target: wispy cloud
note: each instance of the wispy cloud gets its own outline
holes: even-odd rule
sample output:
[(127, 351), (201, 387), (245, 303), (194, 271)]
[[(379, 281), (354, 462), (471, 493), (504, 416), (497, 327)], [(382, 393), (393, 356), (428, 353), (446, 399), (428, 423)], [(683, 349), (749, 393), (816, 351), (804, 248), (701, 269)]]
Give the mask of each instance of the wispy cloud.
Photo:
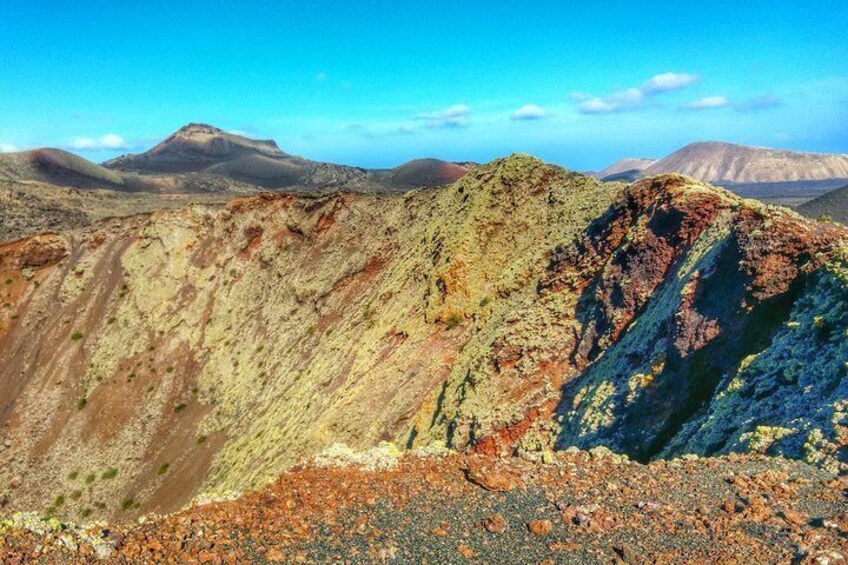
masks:
[(704, 97), (682, 106), (684, 109), (693, 110), (702, 110), (722, 108), (727, 107), (732, 105), (730, 99), (725, 96), (707, 96), (709, 97)]
[(376, 139), (377, 135), (373, 132), (366, 126), (360, 123), (355, 123), (347, 126), (347, 130), (356, 134), (365, 139)]
[(462, 104), (458, 104), (443, 109), (417, 114), (416, 119), (424, 122), (426, 127), (431, 129), (442, 128), (458, 128), (467, 127), (469, 123), (468, 117), (471, 111), (468, 105)]
[(14, 145), (6, 143), (0, 143), (0, 153), (9, 153), (18, 151), (17, 147)]
[(591, 96), (578, 93), (572, 94), (572, 99), (578, 103), (578, 110), (585, 114), (606, 114), (640, 109), (646, 106), (653, 98), (662, 93), (684, 89), (696, 83), (700, 79), (696, 74), (667, 72), (655, 75), (646, 81), (639, 87), (628, 88), (617, 91), (606, 97)]
[(525, 121), (540, 120), (548, 117), (547, 112), (542, 108), (536, 105), (531, 104), (527, 104), (516, 110), (512, 113), (511, 118), (517, 121)]
[(782, 105), (782, 100), (779, 98), (771, 94), (766, 94), (764, 95), (755, 97), (734, 105), (735, 109), (741, 112), (752, 112), (774, 108)]
[(684, 110), (693, 110), (698, 111), (725, 108), (732, 108), (736, 111), (746, 113), (769, 109), (782, 105), (782, 100), (774, 95), (767, 94), (752, 98), (739, 102), (735, 102), (725, 96), (710, 96), (702, 98), (681, 106)]
[(126, 142), (121, 136), (112, 133), (108, 133), (99, 138), (94, 138), (82, 137), (74, 139), (69, 145), (72, 149), (81, 150), (98, 150), (102, 149), (119, 150), (130, 149), (131, 145)]

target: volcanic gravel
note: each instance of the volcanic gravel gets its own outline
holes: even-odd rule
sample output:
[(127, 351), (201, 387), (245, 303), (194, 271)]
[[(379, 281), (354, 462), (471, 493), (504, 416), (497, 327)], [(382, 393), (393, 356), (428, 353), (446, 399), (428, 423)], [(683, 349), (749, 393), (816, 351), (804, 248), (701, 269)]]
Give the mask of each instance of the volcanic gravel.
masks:
[[(113, 547), (106, 563), (273, 563), (581, 563), (843, 563), (848, 555), (848, 477), (835, 477), (803, 463), (763, 457), (737, 456), (709, 459), (688, 458), (641, 465), (600, 450), (555, 454), (551, 463), (456, 454), (442, 457), (403, 456), (392, 468), (372, 471), (361, 467), (297, 467), (284, 474), (273, 485), (234, 500), (207, 504), (138, 524), (89, 529), (91, 535)], [(0, 540), (0, 559), (4, 563), (87, 563), (95, 559), (92, 543), (65, 544), (74, 530), (38, 534), (22, 529), (10, 529)]]

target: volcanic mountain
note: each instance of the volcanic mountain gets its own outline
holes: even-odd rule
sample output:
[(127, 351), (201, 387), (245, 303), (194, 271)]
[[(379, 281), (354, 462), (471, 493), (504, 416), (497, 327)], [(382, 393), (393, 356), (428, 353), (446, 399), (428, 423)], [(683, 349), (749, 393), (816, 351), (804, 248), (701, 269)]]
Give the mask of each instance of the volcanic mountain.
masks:
[(393, 185), (400, 187), (413, 187), (438, 186), (453, 183), (469, 173), (470, 167), (464, 165), (442, 161), (437, 159), (420, 159), (408, 162), (392, 171), (388, 181)]
[(642, 462), (688, 454), (764, 453), (805, 460), (829, 473), (848, 470), (847, 282), (846, 227), (804, 219), (793, 212), (740, 199), (727, 191), (675, 174), (645, 179), (623, 188), (518, 155), (477, 168), (449, 186), (399, 193), (267, 194), (237, 198), (223, 207), (195, 207), (105, 220), (81, 230), (39, 235), (0, 246), (0, 277), (5, 304), (0, 309), (0, 399), (0, 479), (7, 511), (36, 510), (68, 519), (128, 521), (148, 512), (175, 512), (200, 495), (208, 499), (265, 485), (299, 459), (319, 454), (339, 442), (361, 451), (387, 440), (404, 449), (465, 448), (486, 456), (515, 455), (534, 461), (550, 460), (554, 451), (605, 446)]
[(723, 186), (744, 197), (756, 198), (767, 203), (797, 206), (845, 184), (848, 174), (848, 155), (806, 153), (717, 142), (699, 142), (690, 144), (660, 160), (625, 159), (594, 175), (603, 180), (632, 182), (638, 179), (666, 173), (678, 173), (687, 175), (702, 181)]
[(290, 155), (280, 150), (276, 143), (270, 140), (254, 140), (203, 124), (188, 124), (147, 152), (137, 155), (125, 155), (104, 163), (105, 167), (116, 170), (163, 174), (200, 173), (209, 176), (225, 178), (249, 185), (270, 189), (301, 187), (306, 188), (328, 188), (367, 189), (373, 183), (366, 171), (358, 168), (316, 162)]
[(618, 180), (632, 182), (641, 176), (646, 169), (656, 162), (656, 159), (638, 158), (625, 158), (594, 174), (595, 177), (605, 181), (614, 181)]
[(829, 217), (839, 222), (848, 223), (848, 186), (843, 187), (829, 192), (821, 196), (802, 205), (798, 208), (798, 212), (808, 217), (814, 218), (825, 217)]
[(253, 140), (239, 135), (229, 133), (214, 127), (202, 124), (190, 124), (183, 127), (147, 152), (137, 155), (125, 155), (106, 162), (104, 166), (114, 169), (161, 173), (197, 172), (222, 163), (243, 157), (254, 156), (283, 160), (291, 157), (280, 150), (274, 141)]
[(848, 155), (807, 153), (715, 142), (701, 142), (688, 145), (644, 169), (645, 176), (674, 172), (687, 175), (706, 182), (744, 184), (772, 182), (811, 181), (834, 179), (848, 179)]
[(125, 178), (120, 174), (75, 155), (59, 149), (44, 148), (25, 152), (0, 154), (0, 180), (11, 181), (28, 181), (41, 182), (59, 186), (89, 189), (96, 188), (119, 190), (128, 190), (129, 188)]

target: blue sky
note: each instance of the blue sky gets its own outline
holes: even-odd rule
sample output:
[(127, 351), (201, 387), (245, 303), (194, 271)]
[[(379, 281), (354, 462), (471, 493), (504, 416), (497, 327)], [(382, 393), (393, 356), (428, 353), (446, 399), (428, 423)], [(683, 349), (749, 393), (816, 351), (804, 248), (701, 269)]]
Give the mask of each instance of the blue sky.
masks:
[(483, 161), (518, 150), (576, 169), (597, 169), (623, 156), (662, 156), (688, 142), (708, 139), (813, 151), (848, 152), (848, 3), (841, 1), (797, 2), (545, 2), (360, 0), (356, 2), (225, 1), (143, 2), (0, 0), (0, 151), (57, 145), (96, 160), (147, 148), (187, 122), (204, 122), (257, 137), (275, 139), (284, 150), (311, 158), (365, 166), (390, 166), (421, 156)]

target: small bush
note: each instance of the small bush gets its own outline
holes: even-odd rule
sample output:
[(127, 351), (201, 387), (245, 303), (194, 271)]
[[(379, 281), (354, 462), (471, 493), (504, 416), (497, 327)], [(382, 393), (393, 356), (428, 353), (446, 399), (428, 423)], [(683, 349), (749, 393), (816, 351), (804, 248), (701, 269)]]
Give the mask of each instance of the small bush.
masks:
[(68, 478), (70, 480), (76, 480), (78, 476), (78, 471), (73, 471), (69, 473)]
[(121, 502), (121, 509), (125, 511), (126, 510), (127, 510), (133, 506), (135, 502), (132, 497), (126, 497), (128, 498), (124, 498)]
[(71, 492), (70, 497), (71, 499), (75, 501), (79, 499), (82, 495), (82, 491), (80, 490), (75, 490)]
[(106, 504), (100, 501), (98, 501), (93, 504), (99, 509), (102, 510), (106, 508)]
[(62, 495), (58, 495), (55, 499), (53, 505), (54, 507), (58, 507), (62, 506), (65, 502), (65, 497)]
[(79, 511), (79, 515), (81, 518), (85, 518), (89, 517), (92, 513), (92, 509), (90, 508), (85, 508)]
[(166, 368), (166, 372), (168, 373), (172, 373), (174, 371), (174, 367), (173, 366), (169, 366)]
[(458, 326), (462, 323), (463, 319), (459, 314), (455, 313), (451, 313), (448, 317), (445, 322), (446, 322), (447, 329), (452, 329)]
[(174, 409), (175, 413), (179, 413), (186, 409), (186, 407), (187, 407), (185, 403), (180, 403), (176, 405)]
[(85, 481), (86, 484), (90, 484), (94, 482), (96, 480), (96, 476), (94, 474), (90, 474), (86, 476)]
[(160, 476), (163, 475), (168, 471), (169, 467), (169, 463), (163, 463), (158, 469), (156, 474)]
[(111, 325), (111, 324), (115, 323), (116, 319), (115, 317), (111, 317), (107, 319), (107, 324)]
[(106, 479), (112, 479), (116, 477), (118, 473), (118, 469), (116, 468), (111, 468), (106, 471), (102, 473), (101, 478), (105, 480)]
[(77, 405), (77, 410), (81, 410), (85, 407), (87, 403), (87, 399), (84, 397), (78, 400)]
[(196, 442), (198, 445), (202, 444), (206, 441), (207, 437), (208, 436), (202, 435), (201, 435), (196, 438)]
[(13, 284), (13, 280), (11, 278), (7, 278), (5, 281), (6, 286), (7, 285), (9, 285)]
[(479, 304), (481, 308), (484, 308), (490, 304), (490, 302), (491, 302), (489, 297), (486, 297), (481, 300), (480, 304)]
[(73, 341), (77, 341), (83, 338), (84, 334), (78, 331), (76, 331), (71, 334), (70, 339)]

